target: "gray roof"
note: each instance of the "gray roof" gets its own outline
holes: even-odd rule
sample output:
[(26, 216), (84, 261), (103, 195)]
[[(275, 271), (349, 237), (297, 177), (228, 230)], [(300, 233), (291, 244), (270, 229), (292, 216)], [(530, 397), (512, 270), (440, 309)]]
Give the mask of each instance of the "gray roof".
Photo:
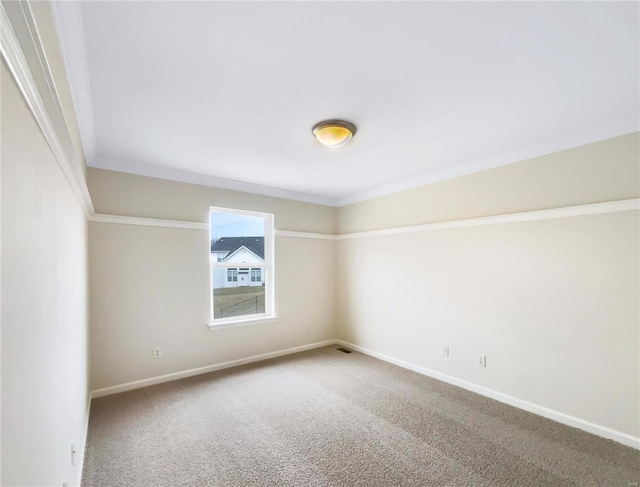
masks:
[(234, 252), (243, 246), (264, 260), (264, 237), (258, 236), (250, 236), (246, 237), (223, 237), (217, 240), (215, 243), (211, 242), (211, 252), (220, 252), (227, 251), (228, 255)]

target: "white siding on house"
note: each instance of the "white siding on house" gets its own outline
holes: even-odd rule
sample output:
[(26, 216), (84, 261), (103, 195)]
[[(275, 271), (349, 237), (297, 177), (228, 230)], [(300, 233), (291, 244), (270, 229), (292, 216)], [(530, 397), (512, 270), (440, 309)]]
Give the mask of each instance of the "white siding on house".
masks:
[[(214, 288), (225, 287), (263, 286), (264, 282), (264, 269), (260, 269), (260, 276), (260, 280), (256, 281), (251, 281), (252, 269), (259, 269), (254, 267), (241, 267), (237, 268), (223, 269), (214, 270), (213, 280), (214, 284)], [(231, 275), (237, 275), (237, 280), (230, 279), (229, 271), (237, 271), (237, 273), (232, 273)]]
[(219, 288), (226, 287), (226, 269), (215, 268), (211, 267), (211, 273), (212, 285), (214, 289)]
[(227, 251), (222, 251), (224, 252), (213, 252), (211, 253), (211, 257), (214, 262), (216, 261), (219, 262), (223, 260), (224, 258), (228, 253)]
[(241, 263), (259, 263), (261, 264), (265, 261), (252, 252), (242, 246), (241, 248), (234, 253), (226, 257), (223, 261), (234, 263), (236, 262)]
[(239, 263), (238, 267), (232, 269), (237, 271), (237, 280), (230, 279), (228, 269), (211, 267), (211, 276), (213, 288), (251, 286), (260, 286), (264, 285), (264, 268), (260, 272), (260, 278), (257, 282), (251, 279), (252, 273), (252, 269), (260, 269), (255, 267), (245, 267), (246, 264), (264, 264), (264, 260), (246, 248), (242, 247), (232, 254), (227, 255), (229, 252), (211, 252), (211, 262), (218, 262), (219, 257), (223, 257), (222, 261), (226, 262)]

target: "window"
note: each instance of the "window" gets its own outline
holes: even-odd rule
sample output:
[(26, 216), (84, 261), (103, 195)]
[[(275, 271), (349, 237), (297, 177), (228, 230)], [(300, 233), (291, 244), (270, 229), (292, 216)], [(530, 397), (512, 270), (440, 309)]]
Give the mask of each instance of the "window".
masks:
[(255, 269), (251, 269), (251, 282), (262, 282), (261, 275), (261, 273), (262, 269), (258, 268), (253, 268)]
[(251, 321), (274, 318), (273, 253), (273, 215), (238, 210), (211, 208), (210, 215), (211, 316), (210, 327), (225, 326)]

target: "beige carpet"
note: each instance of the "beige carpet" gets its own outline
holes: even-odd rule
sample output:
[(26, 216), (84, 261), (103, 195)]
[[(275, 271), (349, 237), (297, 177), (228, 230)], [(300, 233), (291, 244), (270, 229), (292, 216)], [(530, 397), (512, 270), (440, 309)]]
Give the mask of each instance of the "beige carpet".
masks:
[(83, 480), (83, 486), (279, 486), (570, 486), (631, 486), (640, 481), (640, 452), (360, 354), (345, 354), (330, 347), (97, 399), (92, 404)]

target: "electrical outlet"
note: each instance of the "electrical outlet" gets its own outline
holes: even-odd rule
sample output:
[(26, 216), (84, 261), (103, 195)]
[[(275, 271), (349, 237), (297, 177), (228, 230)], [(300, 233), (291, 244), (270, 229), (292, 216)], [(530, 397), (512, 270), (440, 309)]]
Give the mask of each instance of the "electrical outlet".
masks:
[(486, 356), (484, 355), (478, 355), (477, 358), (477, 365), (480, 367), (486, 367)]
[(443, 357), (449, 358), (449, 347), (443, 347), (442, 352)]
[(155, 347), (153, 351), (153, 357), (155, 358), (159, 358), (162, 356), (162, 352), (160, 347)]

